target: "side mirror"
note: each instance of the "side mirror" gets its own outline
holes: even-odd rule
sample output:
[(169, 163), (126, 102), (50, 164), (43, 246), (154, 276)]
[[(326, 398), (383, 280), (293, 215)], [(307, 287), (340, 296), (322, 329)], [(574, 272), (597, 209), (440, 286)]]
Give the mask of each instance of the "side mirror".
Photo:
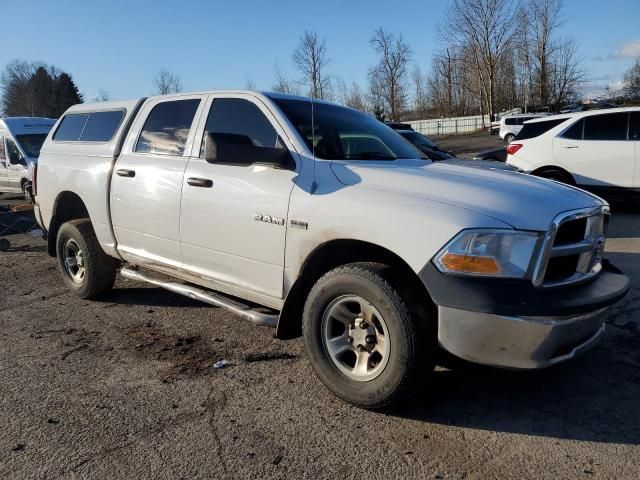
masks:
[(238, 165), (266, 165), (281, 168), (288, 168), (291, 163), (291, 156), (286, 148), (277, 148), (256, 146), (248, 136), (237, 134), (216, 133), (206, 132), (204, 140), (202, 156), (208, 163), (220, 163)]
[(9, 163), (13, 165), (21, 165), (26, 167), (27, 163), (25, 159), (23, 158), (21, 154), (17, 153), (13, 154), (10, 154)]

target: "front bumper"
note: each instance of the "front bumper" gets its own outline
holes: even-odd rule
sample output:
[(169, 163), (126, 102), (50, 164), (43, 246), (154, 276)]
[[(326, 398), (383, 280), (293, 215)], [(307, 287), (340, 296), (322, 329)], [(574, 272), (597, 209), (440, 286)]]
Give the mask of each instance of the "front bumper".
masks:
[(438, 339), (442, 347), (458, 357), (478, 363), (509, 368), (542, 368), (570, 359), (594, 345), (604, 332), (604, 324), (611, 306), (625, 296), (630, 286), (630, 279), (605, 260), (602, 271), (590, 281), (561, 288), (537, 288), (528, 280), (490, 279), (475, 277), (465, 277), (442, 274), (430, 263), (420, 272), (420, 276), (439, 312), (438, 327)]
[(463, 359), (482, 364), (501, 367), (523, 369), (544, 368), (569, 359), (587, 350), (597, 343), (604, 331), (609, 308), (604, 308), (591, 312), (571, 316), (543, 317), (508, 316), (475, 312), (447, 307), (439, 307), (439, 325), (438, 336), (440, 345), (451, 353)]

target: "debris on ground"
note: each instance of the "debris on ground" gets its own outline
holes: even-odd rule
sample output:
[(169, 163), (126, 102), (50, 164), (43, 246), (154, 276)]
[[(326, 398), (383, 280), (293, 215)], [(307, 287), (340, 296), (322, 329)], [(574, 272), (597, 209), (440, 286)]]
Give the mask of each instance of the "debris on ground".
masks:
[(231, 362), (230, 362), (226, 360), (221, 360), (214, 363), (213, 368), (217, 369), (221, 369), (226, 368), (226, 367), (231, 365)]
[(245, 361), (250, 362), (255, 362), (266, 361), (287, 359), (291, 359), (296, 358), (296, 355), (291, 354), (287, 352), (277, 351), (270, 352), (251, 353), (245, 356)]

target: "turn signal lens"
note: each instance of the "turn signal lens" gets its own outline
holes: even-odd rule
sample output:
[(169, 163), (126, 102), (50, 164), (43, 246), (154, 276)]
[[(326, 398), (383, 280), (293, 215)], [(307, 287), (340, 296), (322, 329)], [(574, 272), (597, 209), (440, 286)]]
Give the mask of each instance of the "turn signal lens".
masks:
[(447, 252), (440, 260), (442, 265), (448, 270), (452, 272), (463, 273), (491, 274), (495, 275), (501, 272), (500, 268), (495, 259), (490, 257), (472, 256), (457, 254)]

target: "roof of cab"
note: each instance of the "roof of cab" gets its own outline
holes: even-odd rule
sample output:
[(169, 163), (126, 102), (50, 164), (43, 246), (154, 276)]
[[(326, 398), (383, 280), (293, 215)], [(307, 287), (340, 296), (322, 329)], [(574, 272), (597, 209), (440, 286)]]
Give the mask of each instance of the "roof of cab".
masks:
[(32, 133), (48, 133), (55, 123), (56, 119), (41, 117), (5, 117), (0, 120), (13, 135), (18, 135)]

